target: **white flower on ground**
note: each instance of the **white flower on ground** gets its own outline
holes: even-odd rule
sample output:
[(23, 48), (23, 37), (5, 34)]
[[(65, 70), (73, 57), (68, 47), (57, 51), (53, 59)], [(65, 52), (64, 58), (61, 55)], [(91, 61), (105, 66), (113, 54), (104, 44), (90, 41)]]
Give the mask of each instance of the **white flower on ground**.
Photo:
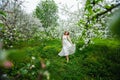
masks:
[(30, 68), (30, 69), (35, 68), (35, 65), (31, 65)]
[(82, 50), (82, 48), (78, 49), (81, 50)]
[(4, 74), (1, 76), (6, 77), (7, 77), (7, 74)]
[(34, 65), (30, 66), (33, 68), (36, 66)]
[(50, 75), (48, 71), (46, 71), (42, 74), (46, 76), (47, 80), (51, 79), (50, 78)]
[(12, 46), (11, 44), (10, 48), (14, 47)]
[(36, 73), (32, 72), (32, 76), (33, 75)]
[(33, 61), (35, 58), (33, 55), (32, 57)]

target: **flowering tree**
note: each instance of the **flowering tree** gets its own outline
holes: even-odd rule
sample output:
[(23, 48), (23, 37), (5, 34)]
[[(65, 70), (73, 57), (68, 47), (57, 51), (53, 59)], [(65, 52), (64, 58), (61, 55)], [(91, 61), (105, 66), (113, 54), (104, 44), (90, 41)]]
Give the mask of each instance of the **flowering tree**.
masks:
[[(67, 20), (63, 20), (59, 21), (62, 23), (60, 23), (61, 25), (60, 30), (67, 30), (71, 32), (72, 34), (76, 34), (74, 35), (73, 35), (75, 40), (77, 41), (81, 40), (79, 41), (84, 41), (84, 43), (83, 47), (80, 48), (80, 50), (84, 49), (89, 44), (94, 42), (92, 40), (95, 38), (106, 38), (110, 37), (112, 38), (111, 32), (109, 30), (108, 24), (110, 24), (106, 22), (110, 19), (109, 17), (112, 13), (113, 12), (118, 8), (119, 5), (120, 7), (120, 1), (116, 0), (110, 0), (112, 1), (104, 0), (86, 0), (86, 1), (82, 8), (81, 9), (78, 7), (77, 11), (71, 12), (69, 11), (70, 9), (66, 7), (65, 7), (62, 9), (63, 13), (68, 15), (67, 18), (68, 16)], [(79, 0), (78, 3), (80, 3)], [(63, 26), (65, 27), (62, 27)]]
[(29, 40), (35, 37), (35, 36), (39, 36), (38, 35), (37, 33), (41, 31), (42, 26), (40, 22), (37, 18), (35, 18), (31, 15), (29, 15), (24, 12), (23, 11), (21, 8), (23, 2), (22, 1), (14, 0), (9, 0), (5, 1), (1, 1), (2, 5), (1, 3), (2, 6), (0, 6), (1, 11), (7, 12), (6, 13), (6, 17), (3, 17), (2, 15), (1, 20), (3, 22), (4, 26), (1, 31), (1, 35), (2, 35), (1, 37), (4, 42), (5, 45), (7, 45), (7, 47), (12, 47), (12, 43), (13, 44), (20, 40)]
[(88, 0), (86, 1), (85, 10), (84, 17), (81, 19), (80, 20), (78, 24), (80, 26), (84, 26), (84, 31), (83, 29), (82, 35), (86, 35), (83, 37), (83, 41), (84, 40), (86, 45), (85, 45), (81, 48), (79, 49), (83, 50), (81, 49), (86, 47), (84, 46), (86, 46), (90, 43), (91, 43), (93, 38), (106, 38), (111, 37), (108, 26), (109, 25), (105, 23), (107, 23), (107, 20), (109, 20), (109, 15), (113, 13), (111, 12), (114, 12), (117, 7), (120, 6), (120, 1), (116, 0), (111, 1), (103, 0), (105, 1), (101, 0)]
[(42, 0), (38, 5), (36, 8), (35, 13), (36, 17), (41, 21), (42, 25), (44, 28), (45, 33), (47, 36), (51, 36), (52, 37), (51, 31), (54, 31), (57, 25), (58, 25), (57, 21), (58, 17), (57, 12), (58, 11), (56, 3), (55, 4), (54, 0)]

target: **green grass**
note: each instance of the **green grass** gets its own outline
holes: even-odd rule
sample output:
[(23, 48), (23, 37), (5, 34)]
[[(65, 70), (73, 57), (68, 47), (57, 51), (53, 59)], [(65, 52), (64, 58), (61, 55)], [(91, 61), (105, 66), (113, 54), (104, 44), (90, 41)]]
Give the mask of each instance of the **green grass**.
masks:
[[(50, 74), (50, 80), (120, 80), (119, 76), (120, 72), (119, 67), (120, 69), (120, 45), (119, 41), (114, 40), (110, 40), (106, 39), (107, 40), (97, 39), (94, 40), (95, 44), (91, 44), (83, 50), (81, 52), (79, 49), (82, 45), (82, 43), (77, 43), (76, 46), (76, 53), (72, 55), (68, 56), (70, 57), (70, 60), (67, 64), (65, 57), (59, 57), (58, 54), (60, 51), (62, 47), (61, 42), (60, 40), (48, 40), (42, 41), (30, 42), (29, 44), (25, 44), (24, 42), (24, 46), (23, 48), (23, 43), (21, 49), (17, 49), (21, 46), (17, 45), (15, 46), (20, 46), (15, 49), (7, 51), (10, 53), (9, 58), (10, 59), (13, 61), (14, 65), (13, 70), (9, 74), (9, 72), (7, 73), (14, 77), (16, 73), (12, 74), (14, 75), (10, 74), (13, 72), (24, 66), (31, 61), (31, 56), (34, 56), (38, 58), (42, 58), (46, 61), (50, 61), (50, 65), (48, 66), (46, 70), (48, 70)], [(26, 77), (22, 76), (22, 80), (34, 80), (36, 79), (28, 78), (32, 75), (28, 75), (24, 76)], [(41, 69), (40, 66), (39, 60), (35, 62), (36, 68), (36, 74), (38, 69)], [(36, 77), (38, 76), (33, 76)], [(17, 80), (19, 80), (18, 78)]]

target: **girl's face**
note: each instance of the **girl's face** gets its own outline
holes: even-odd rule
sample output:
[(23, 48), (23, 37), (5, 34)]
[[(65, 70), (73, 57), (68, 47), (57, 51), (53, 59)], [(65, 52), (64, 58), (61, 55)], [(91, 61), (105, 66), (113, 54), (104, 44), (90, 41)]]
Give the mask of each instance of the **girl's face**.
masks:
[(66, 35), (68, 35), (68, 32), (66, 32)]
[(69, 35), (69, 32), (65, 32), (65, 35)]

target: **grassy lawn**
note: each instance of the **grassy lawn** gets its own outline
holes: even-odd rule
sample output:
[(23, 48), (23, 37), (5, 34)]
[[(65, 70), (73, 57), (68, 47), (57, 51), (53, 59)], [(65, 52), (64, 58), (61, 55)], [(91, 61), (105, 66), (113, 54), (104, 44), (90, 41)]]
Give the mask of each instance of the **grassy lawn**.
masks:
[[(50, 75), (50, 80), (120, 80), (119, 73), (120, 75), (120, 69), (119, 71), (120, 65), (120, 42), (116, 40), (109, 40), (95, 39), (94, 42), (96, 43), (92, 44), (91, 44), (83, 50), (81, 52), (79, 49), (82, 45), (82, 43), (76, 43), (76, 52), (72, 55), (70, 55), (70, 60), (67, 64), (65, 57), (59, 57), (58, 54), (60, 51), (62, 47), (61, 42), (60, 40), (49, 40), (37, 41), (33, 41), (25, 43), (26, 42), (22, 43), (22, 42), (13, 47), (17, 49), (14, 49), (8, 50), (9, 56), (8, 58), (13, 62), (14, 66), (12, 69), (3, 70), (3, 72), (7, 73), (10, 77), (11, 79), (15, 79), (15, 76), (19, 74), (20, 74), (20, 78), (16, 78), (16, 80), (36, 80), (38, 76), (38, 74), (42, 71), (48, 71)], [(40, 68), (42, 67), (41, 66), (40, 62), (42, 58), (47, 66), (45, 69)], [(31, 65), (34, 64), (35, 66), (35, 68), (31, 69), (29, 69), (30, 65)], [(30, 58), (34, 56), (36, 58), (33, 60)], [(43, 79), (46, 80), (46, 79), (45, 75)]]

